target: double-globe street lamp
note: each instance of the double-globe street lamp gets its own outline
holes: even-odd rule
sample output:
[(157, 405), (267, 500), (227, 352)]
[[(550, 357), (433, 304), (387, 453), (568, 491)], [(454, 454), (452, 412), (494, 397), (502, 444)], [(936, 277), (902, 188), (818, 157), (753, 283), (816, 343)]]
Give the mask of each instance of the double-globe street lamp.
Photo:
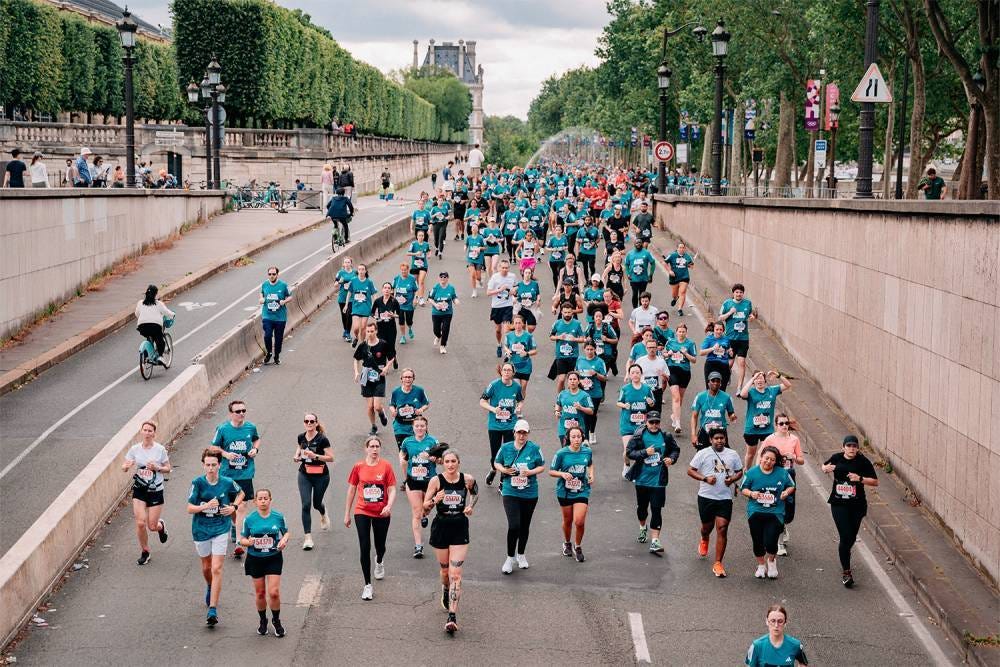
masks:
[(720, 18), (710, 37), (713, 55), (716, 59), (715, 76), (715, 106), (712, 130), (712, 176), (711, 195), (717, 196), (722, 194), (721, 183), (722, 149), (721, 144), (723, 84), (725, 72), (725, 61), (728, 51), (728, 43), (732, 36), (725, 28), (724, 21)]
[(838, 102), (834, 102), (828, 109), (830, 121), (831, 138), (830, 151), (831, 158), (830, 161), (829, 173), (827, 177), (828, 189), (830, 190), (832, 199), (837, 197), (837, 181), (835, 173), (836, 163), (836, 143), (837, 133), (839, 126), (839, 115), (841, 110)]
[(127, 9), (123, 11), (122, 21), (116, 24), (124, 52), (123, 62), (125, 70), (124, 90), (126, 118), (126, 183), (129, 188), (135, 187), (135, 151), (133, 65), (132, 51), (135, 46), (138, 26)]
[(213, 53), (212, 59), (207, 68), (200, 85), (192, 81), (186, 88), (189, 103), (196, 104), (199, 100), (199, 94), (209, 104), (205, 107), (206, 127), (206, 189), (213, 189), (221, 186), (221, 105), (226, 99), (226, 88), (221, 82), (221, 67)]
[[(667, 66), (665, 60), (662, 61), (657, 70), (657, 79), (659, 91), (659, 122), (658, 141), (666, 141), (667, 125), (666, 115), (667, 111), (667, 91), (669, 87), (672, 72)], [(666, 162), (658, 159), (656, 190), (658, 194), (665, 194), (666, 184)]]

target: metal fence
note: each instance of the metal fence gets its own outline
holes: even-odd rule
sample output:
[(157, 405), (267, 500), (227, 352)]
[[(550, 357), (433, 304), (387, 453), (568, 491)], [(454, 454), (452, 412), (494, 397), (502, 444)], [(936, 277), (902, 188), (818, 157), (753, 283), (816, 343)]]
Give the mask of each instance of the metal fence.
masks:
[(276, 183), (266, 187), (244, 186), (226, 188), (236, 212), (243, 209), (270, 209), (280, 212), (286, 212), (290, 210), (319, 210), (322, 206), (322, 191), (313, 190), (281, 189)]
[[(844, 189), (833, 189), (826, 187), (789, 186), (773, 187), (769, 184), (751, 185), (733, 185), (723, 184), (720, 189), (722, 196), (753, 198), (799, 198), (830, 199), (842, 197), (851, 198), (853, 193)], [(699, 183), (690, 185), (676, 185), (667, 187), (665, 194), (692, 196), (711, 196), (712, 188), (710, 184)], [(881, 192), (873, 192), (875, 198), (881, 198)]]

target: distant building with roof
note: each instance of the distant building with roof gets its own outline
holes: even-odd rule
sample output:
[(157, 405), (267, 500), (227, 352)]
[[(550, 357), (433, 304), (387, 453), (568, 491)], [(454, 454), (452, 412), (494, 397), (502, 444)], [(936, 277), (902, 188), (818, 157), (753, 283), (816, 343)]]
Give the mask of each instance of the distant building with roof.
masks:
[(418, 40), (413, 40), (413, 69), (423, 66), (441, 67), (453, 73), (469, 88), (472, 98), (472, 111), (469, 118), (469, 140), (470, 144), (483, 143), (483, 97), (484, 71), (481, 64), (477, 66), (476, 59), (476, 41), (459, 39), (457, 45), (450, 41), (436, 45), (434, 39), (430, 39), (423, 61), (419, 64)]
[[(110, 0), (41, 0), (44, 2), (61, 10), (80, 15), (89, 21), (114, 27), (122, 18), (124, 9)], [(140, 35), (152, 41), (166, 43), (172, 40), (171, 28), (152, 24), (133, 14), (132, 18), (138, 24), (138, 31)]]

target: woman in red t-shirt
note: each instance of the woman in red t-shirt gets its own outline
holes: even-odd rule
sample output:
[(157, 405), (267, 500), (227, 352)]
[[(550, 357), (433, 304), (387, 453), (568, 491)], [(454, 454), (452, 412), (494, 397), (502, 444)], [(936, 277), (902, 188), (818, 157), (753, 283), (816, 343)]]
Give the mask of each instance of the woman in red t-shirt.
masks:
[(365, 458), (354, 465), (349, 474), (344, 520), (345, 526), (349, 528), (353, 519), (358, 535), (360, 550), (360, 558), (365, 584), (361, 597), (364, 601), (373, 599), (371, 556), (371, 538), (374, 533), (376, 560), (373, 577), (380, 581), (385, 575), (383, 561), (390, 521), (390, 512), (397, 495), (396, 480), (392, 464), (380, 457), (382, 442), (377, 436), (369, 436), (365, 441)]

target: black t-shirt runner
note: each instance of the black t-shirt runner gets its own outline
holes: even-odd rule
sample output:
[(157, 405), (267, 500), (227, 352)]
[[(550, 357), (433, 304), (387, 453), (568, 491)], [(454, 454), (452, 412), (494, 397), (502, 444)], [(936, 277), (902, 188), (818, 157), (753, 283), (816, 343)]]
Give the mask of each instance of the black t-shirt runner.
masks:
[[(362, 361), (363, 368), (373, 370), (380, 373), (390, 359), (390, 354), (391, 348), (384, 340), (380, 339), (375, 344), (369, 345), (367, 341), (363, 340), (354, 351), (354, 359)], [(378, 380), (383, 381), (384, 377)]]
[(860, 452), (852, 459), (846, 458), (842, 452), (837, 452), (828, 458), (823, 465), (832, 464), (836, 467), (833, 472), (834, 483), (828, 502), (832, 505), (845, 505), (866, 504), (865, 488), (861, 481), (853, 482), (848, 480), (848, 473), (854, 473), (862, 477), (873, 478), (877, 477), (875, 469), (871, 461)]
[(372, 303), (372, 317), (375, 319), (380, 340), (389, 343), (394, 343), (396, 328), (396, 319), (399, 315), (400, 309), (398, 301), (393, 296), (384, 301), (381, 296)]
[[(326, 451), (331, 445), (327, 437), (321, 433), (317, 433), (312, 440), (307, 440), (305, 433), (300, 433), (297, 438), (298, 446), (303, 449), (307, 449), (318, 455), (325, 455)], [(304, 458), (300, 466), (300, 471), (308, 475), (325, 475), (329, 474), (325, 461), (315, 460), (307, 462)]]

